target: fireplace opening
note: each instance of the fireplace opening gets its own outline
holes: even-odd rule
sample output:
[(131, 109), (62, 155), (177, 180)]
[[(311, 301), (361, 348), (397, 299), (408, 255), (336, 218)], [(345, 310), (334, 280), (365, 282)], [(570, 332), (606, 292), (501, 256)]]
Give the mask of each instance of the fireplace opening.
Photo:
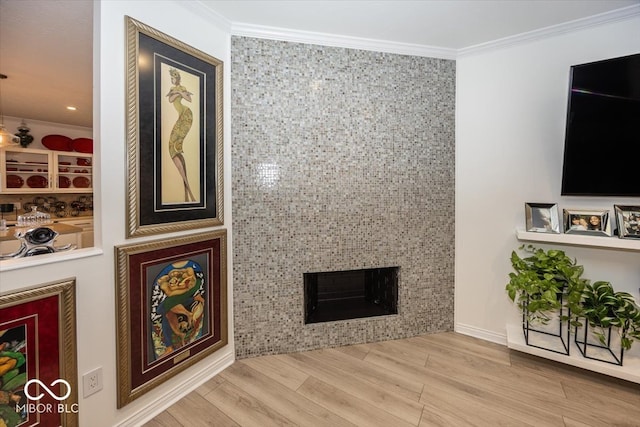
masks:
[(398, 284), (399, 267), (386, 267), (369, 269), (329, 272), (322, 272), (304, 273), (305, 324), (387, 315), (397, 314)]

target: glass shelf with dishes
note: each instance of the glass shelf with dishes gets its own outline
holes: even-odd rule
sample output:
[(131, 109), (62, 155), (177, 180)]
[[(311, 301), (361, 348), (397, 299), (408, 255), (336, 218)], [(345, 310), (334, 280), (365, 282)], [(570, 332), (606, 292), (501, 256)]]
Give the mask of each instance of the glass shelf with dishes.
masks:
[(92, 156), (85, 154), (63, 153), (56, 153), (55, 158), (56, 164), (55, 168), (58, 176), (57, 183), (57, 187), (60, 191), (71, 192), (86, 192), (92, 190)]
[(59, 152), (46, 150), (4, 147), (0, 149), (0, 194), (18, 194), (51, 192), (84, 193), (92, 191), (92, 154), (65, 152)]

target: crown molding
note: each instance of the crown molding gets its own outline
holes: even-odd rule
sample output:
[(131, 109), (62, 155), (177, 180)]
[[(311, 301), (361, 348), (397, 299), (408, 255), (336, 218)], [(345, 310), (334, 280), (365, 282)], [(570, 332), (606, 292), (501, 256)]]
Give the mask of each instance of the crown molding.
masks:
[(232, 22), (219, 13), (214, 10), (208, 6), (201, 0), (197, 0), (193, 1), (179, 1), (180, 6), (190, 10), (198, 15), (206, 17), (212, 23), (222, 30), (230, 33), (232, 26)]
[(228, 31), (231, 35), (310, 44), (357, 49), (398, 54), (454, 60), (461, 57), (512, 46), (601, 25), (613, 22), (632, 18), (640, 15), (640, 4), (629, 6), (600, 14), (567, 22), (459, 49), (447, 48), (432, 46), (347, 36), (249, 24), (229, 21), (225, 17), (208, 7), (203, 0), (198, 0), (190, 2), (180, 2), (197, 13), (206, 15), (221, 28)]
[(301, 43), (347, 48), (407, 55), (445, 59), (455, 59), (457, 54), (455, 49), (444, 48), (414, 44), (394, 42), (382, 40), (353, 37), (280, 28), (238, 23), (233, 23), (231, 29), (231, 35)]
[(566, 33), (580, 30), (630, 18), (640, 15), (640, 4), (638, 4), (592, 16), (571, 21), (511, 36), (476, 45), (463, 48), (457, 50), (457, 57), (460, 57), (521, 44), (554, 36)]

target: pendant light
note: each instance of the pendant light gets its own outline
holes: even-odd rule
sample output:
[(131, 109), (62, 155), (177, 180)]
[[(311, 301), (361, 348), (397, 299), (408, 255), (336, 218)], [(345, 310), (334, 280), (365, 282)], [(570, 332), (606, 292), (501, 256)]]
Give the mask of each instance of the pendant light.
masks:
[(15, 145), (19, 144), (20, 138), (7, 130), (4, 125), (4, 119), (2, 105), (2, 94), (1, 90), (2, 86), (2, 81), (8, 78), (6, 74), (0, 74), (0, 147)]

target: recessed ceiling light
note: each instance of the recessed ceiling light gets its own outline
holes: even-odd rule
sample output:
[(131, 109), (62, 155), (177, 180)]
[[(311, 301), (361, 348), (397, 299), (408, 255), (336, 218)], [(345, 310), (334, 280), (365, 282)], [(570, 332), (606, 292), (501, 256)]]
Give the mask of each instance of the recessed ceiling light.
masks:
[(68, 109), (66, 110), (75, 111), (78, 109), (76, 107), (72, 106), (67, 106), (66, 108)]

